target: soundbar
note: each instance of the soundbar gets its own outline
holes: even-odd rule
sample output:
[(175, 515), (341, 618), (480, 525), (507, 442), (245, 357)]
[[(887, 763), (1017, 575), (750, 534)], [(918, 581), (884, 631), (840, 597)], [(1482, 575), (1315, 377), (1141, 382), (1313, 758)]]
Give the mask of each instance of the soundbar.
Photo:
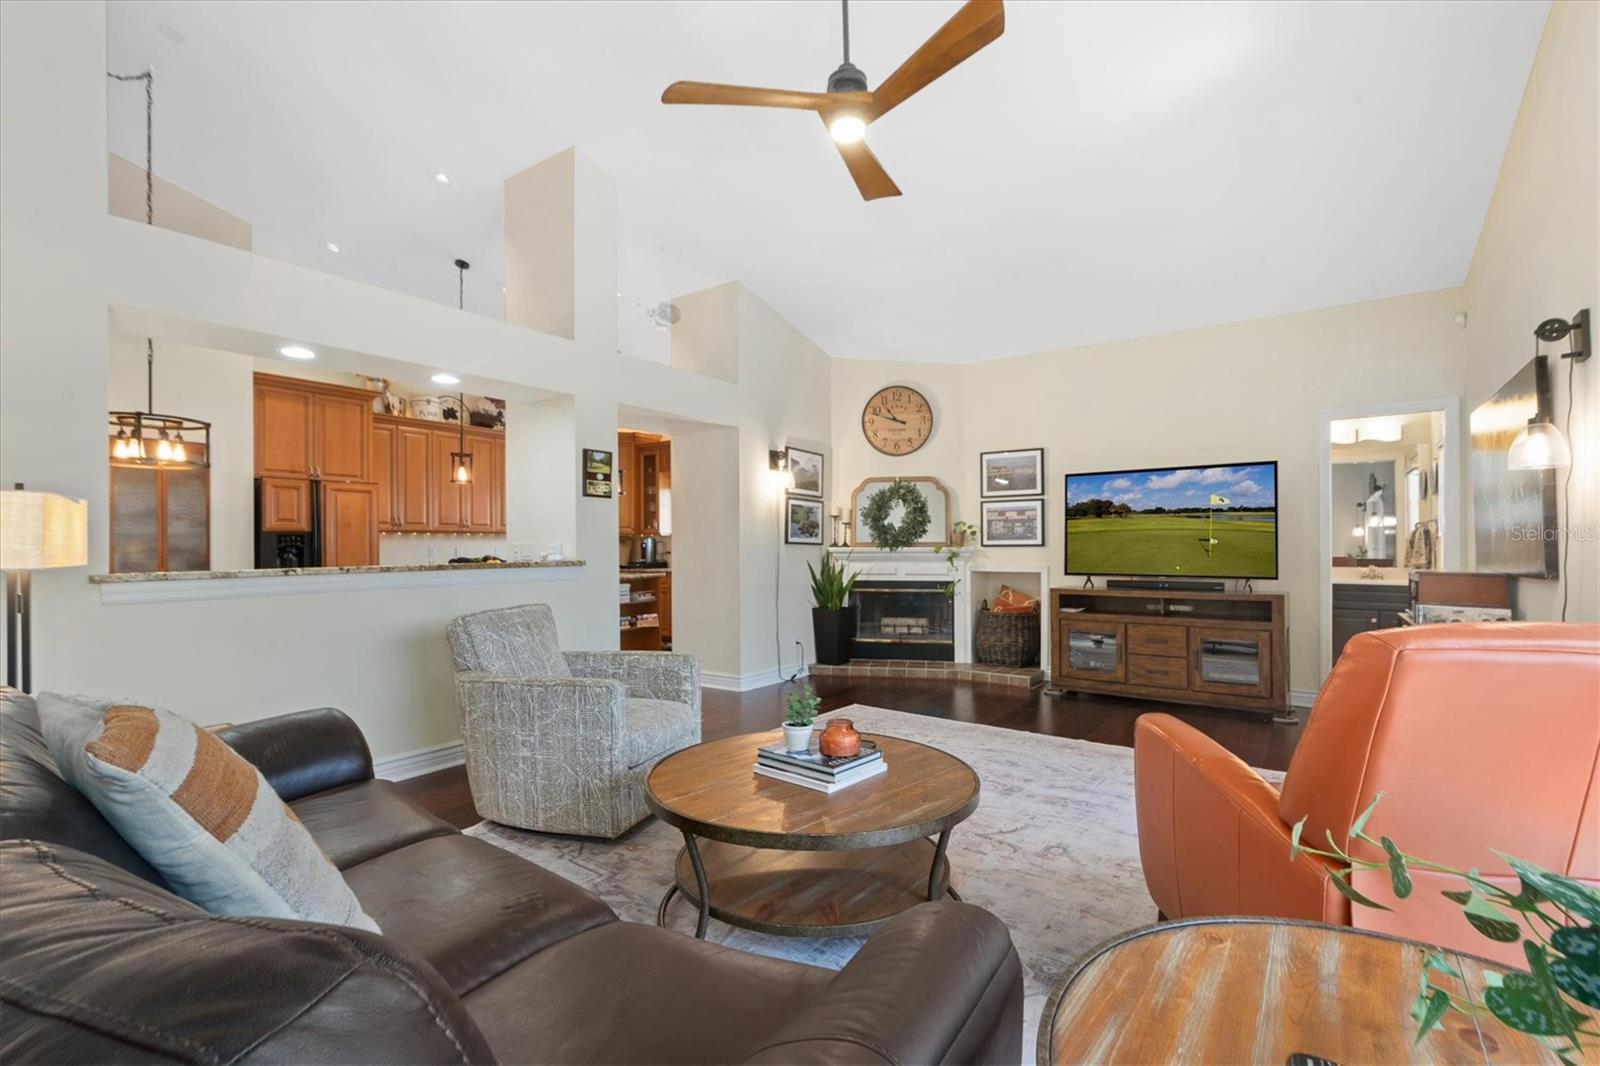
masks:
[(1225, 592), (1225, 581), (1214, 580), (1152, 578), (1123, 578), (1106, 580), (1107, 588), (1159, 591), (1204, 592)]

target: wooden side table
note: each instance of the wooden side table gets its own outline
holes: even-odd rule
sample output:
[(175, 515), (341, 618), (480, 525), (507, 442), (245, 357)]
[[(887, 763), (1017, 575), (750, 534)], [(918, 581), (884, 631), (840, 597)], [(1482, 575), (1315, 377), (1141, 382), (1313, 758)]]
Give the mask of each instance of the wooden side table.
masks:
[[(1266, 918), (1213, 918), (1170, 922), (1129, 932), (1098, 948), (1056, 987), (1044, 1009), (1038, 1040), (1038, 1063), (1257, 1063), (1281, 1066), (1298, 1053), (1350, 1066), (1360, 1063), (1556, 1063), (1555, 1054), (1536, 1038), (1508, 1029), (1486, 1012), (1475, 1018), (1449, 1013), (1438, 1027), (1415, 1046), (1416, 1022), (1409, 1016), (1428, 946), (1350, 928)], [(1485, 971), (1495, 964), (1449, 951), (1445, 954), (1465, 979), (1466, 993), (1480, 1003)]]

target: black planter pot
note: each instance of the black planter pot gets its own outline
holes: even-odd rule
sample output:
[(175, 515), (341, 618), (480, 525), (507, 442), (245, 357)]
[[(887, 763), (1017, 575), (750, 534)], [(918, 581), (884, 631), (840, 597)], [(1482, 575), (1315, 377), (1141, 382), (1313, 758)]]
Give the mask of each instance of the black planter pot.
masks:
[(848, 662), (851, 657), (857, 622), (857, 609), (852, 605), (839, 610), (812, 608), (816, 662), (823, 665), (840, 665)]

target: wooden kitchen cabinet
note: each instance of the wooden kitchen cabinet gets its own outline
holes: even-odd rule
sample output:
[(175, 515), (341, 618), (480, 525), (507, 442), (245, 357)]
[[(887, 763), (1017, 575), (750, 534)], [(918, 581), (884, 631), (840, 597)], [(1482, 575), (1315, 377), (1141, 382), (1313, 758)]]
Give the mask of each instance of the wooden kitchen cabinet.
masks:
[(387, 417), (374, 417), (370, 463), (377, 494), (379, 529), (384, 532), (425, 532), (432, 528), (433, 479), (430, 469), (430, 451), (433, 434), (431, 427), (412, 425), (403, 420)]
[(426, 531), (430, 528), (434, 509), (435, 486), (430, 476), (430, 451), (432, 434), (429, 428), (402, 424), (397, 429), (395, 458), (396, 530), (408, 532)]
[(396, 481), (397, 467), (397, 427), (375, 420), (372, 428), (369, 461), (376, 493), (377, 520), (380, 532), (391, 532), (396, 530), (398, 522)]
[(614, 476), (616, 488), (620, 535), (633, 535), (639, 531), (640, 516), (637, 467), (638, 449), (635, 433), (619, 433)]
[(312, 456), (314, 476), (326, 481), (367, 482), (371, 480), (370, 463), (370, 446), (372, 417), (371, 396), (341, 396), (318, 393), (313, 400), (313, 451)]
[(255, 465), (257, 477), (295, 477), (337, 481), (371, 482), (372, 478), (370, 462), (373, 394), (366, 390), (259, 373), (255, 377)]
[(312, 469), (312, 395), (294, 383), (284, 386), (264, 383), (264, 376), (257, 375), (255, 385), (254, 420), (255, 454), (255, 474), (261, 477), (310, 478)]
[(330, 482), (323, 485), (323, 565), (335, 567), (350, 566), (370, 566), (378, 564), (378, 502), (376, 485), (341, 482)]
[(311, 508), (311, 483), (305, 478), (262, 477), (260, 484), (260, 527), (263, 532), (310, 532), (312, 523)]
[(437, 531), (464, 531), (470, 498), (466, 487), (454, 481), (451, 453), (460, 449), (458, 434), (452, 431), (436, 430), (432, 435), (430, 450), (430, 465), (432, 473), (434, 507), (431, 512), (430, 528)]
[(498, 515), (502, 512), (504, 447), (502, 440), (469, 434), (467, 438), (467, 448), (472, 457), (472, 480), (468, 487), (465, 524), (468, 531), (478, 533), (491, 533), (503, 528)]
[(670, 573), (662, 576), (659, 587), (659, 613), (663, 647), (671, 651), (672, 617), (672, 581)]

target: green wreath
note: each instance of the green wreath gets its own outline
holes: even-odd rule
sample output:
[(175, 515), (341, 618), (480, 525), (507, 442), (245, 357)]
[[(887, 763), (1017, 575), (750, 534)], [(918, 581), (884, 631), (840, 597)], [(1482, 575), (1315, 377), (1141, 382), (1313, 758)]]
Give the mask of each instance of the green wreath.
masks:
[[(930, 524), (930, 515), (927, 500), (912, 482), (896, 480), (873, 495), (861, 512), (860, 519), (871, 535), (875, 546), (892, 551), (915, 545), (926, 534)], [(903, 511), (899, 524), (891, 523), (890, 518), (896, 503), (902, 504)]]

